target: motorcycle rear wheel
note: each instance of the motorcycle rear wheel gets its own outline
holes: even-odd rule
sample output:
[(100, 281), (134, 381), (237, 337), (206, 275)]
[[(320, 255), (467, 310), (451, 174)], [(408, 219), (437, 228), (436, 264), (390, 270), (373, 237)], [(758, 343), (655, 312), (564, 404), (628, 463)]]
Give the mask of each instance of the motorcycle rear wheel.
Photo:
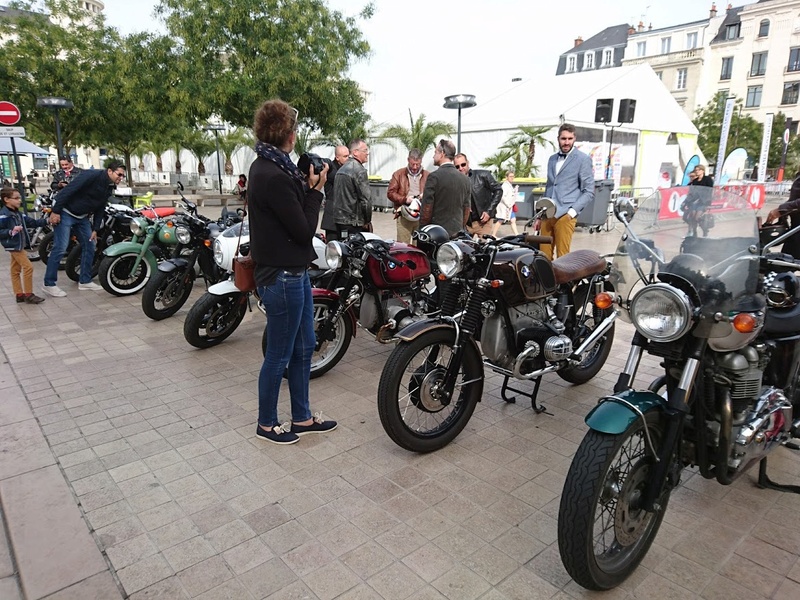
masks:
[[(40, 260), (46, 265), (50, 254), (52, 251), (54, 239), (54, 232), (52, 231), (44, 235), (38, 245), (38, 252)], [(68, 255), (77, 243), (77, 241), (70, 237), (67, 248), (60, 262), (59, 270), (63, 270), (65, 267), (65, 263)]]
[[(331, 340), (318, 343), (319, 348), (314, 351), (311, 360), (310, 378), (316, 378), (322, 376), (339, 363), (347, 351), (353, 336), (353, 324), (348, 314), (344, 313), (333, 325), (335, 337)], [(315, 333), (318, 329), (320, 324), (326, 317), (329, 311), (335, 310), (338, 303), (331, 300), (316, 299), (313, 303)], [(266, 354), (268, 339), (266, 323), (262, 337), (262, 355)]]
[[(665, 513), (670, 494), (669, 488), (659, 500), (660, 510), (655, 513), (649, 513), (636, 507), (647, 484), (653, 457), (647, 446), (641, 419), (637, 419), (626, 431), (618, 435), (610, 435), (591, 430), (587, 432), (572, 461), (562, 492), (558, 518), (558, 541), (562, 561), (568, 573), (579, 585), (592, 590), (606, 590), (618, 586), (633, 572), (645, 556), (656, 536)], [(658, 412), (652, 410), (645, 414), (648, 429), (654, 444), (657, 448), (663, 434)]]
[(381, 373), (377, 399), (380, 420), (385, 431), (396, 444), (403, 448), (414, 452), (425, 453), (440, 449), (455, 439), (465, 427), (482, 395), (484, 378), (481, 356), (473, 344), (466, 344), (462, 363), (454, 367), (458, 369), (455, 389), (451, 401), (445, 404), (435, 395), (435, 387), (444, 377), (453, 349), (456, 333), (452, 330), (435, 329), (422, 334), (409, 342), (401, 341), (391, 353)]
[(222, 295), (217, 295), (206, 292), (191, 308), (184, 322), (184, 336), (189, 344), (200, 349), (210, 348), (222, 342), (234, 332), (244, 318), (248, 307), (247, 294), (240, 292), (233, 292)]
[(177, 268), (168, 272), (157, 270), (144, 287), (142, 298), (142, 309), (146, 316), (157, 321), (171, 317), (184, 305), (192, 292), (194, 280), (194, 270), (189, 271), (187, 278), (187, 269)]
[[(81, 253), (81, 246), (79, 242), (75, 242), (74, 246), (67, 256), (64, 265), (65, 274), (73, 281), (78, 282), (80, 277)], [(98, 275), (101, 261), (103, 257), (102, 253), (96, 251), (93, 258), (92, 269), (92, 279)]]
[(98, 276), (99, 282), (108, 293), (118, 296), (132, 295), (143, 289), (153, 273), (150, 263), (143, 258), (132, 275), (131, 272), (134, 262), (139, 255), (136, 251), (111, 257), (105, 255), (101, 261)]
[[(564, 380), (573, 384), (583, 384), (596, 376), (605, 364), (612, 348), (615, 334), (615, 325), (612, 325), (599, 342), (591, 349), (586, 352), (582, 361), (578, 364), (561, 369), (556, 373)], [(590, 301), (582, 309), (576, 305), (576, 312), (578, 317), (592, 320), (593, 325), (588, 328), (587, 334), (573, 340), (574, 347), (578, 347), (600, 322), (594, 322), (593, 311), (600, 313), (600, 318), (605, 318), (612, 312), (610, 308), (598, 312)], [(586, 297), (586, 287), (581, 287), (575, 293), (576, 303)]]

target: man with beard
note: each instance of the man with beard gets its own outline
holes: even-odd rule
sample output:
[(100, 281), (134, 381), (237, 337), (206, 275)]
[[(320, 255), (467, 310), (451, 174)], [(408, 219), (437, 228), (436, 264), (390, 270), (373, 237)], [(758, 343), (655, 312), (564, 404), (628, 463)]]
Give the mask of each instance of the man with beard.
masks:
[(450, 140), (440, 140), (436, 146), (433, 157), (434, 163), (439, 169), (430, 173), (426, 181), (422, 197), (419, 226), (422, 227), (428, 224), (437, 224), (444, 228), (451, 238), (463, 231), (470, 215), (471, 193), (470, 179), (457, 171), (453, 163), (455, 155), (455, 146)]
[(411, 242), (412, 234), (419, 226), (419, 211), (422, 195), (429, 172), (421, 168), (422, 152), (415, 148), (409, 151), (407, 168), (401, 168), (392, 175), (386, 196), (395, 206), (395, 215), (397, 232), (396, 241), (407, 244)]

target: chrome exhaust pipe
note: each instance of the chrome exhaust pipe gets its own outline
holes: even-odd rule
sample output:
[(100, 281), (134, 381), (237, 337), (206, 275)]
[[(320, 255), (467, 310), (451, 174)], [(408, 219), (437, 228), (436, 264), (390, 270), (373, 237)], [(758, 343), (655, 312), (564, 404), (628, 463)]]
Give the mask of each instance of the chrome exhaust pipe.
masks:
[(579, 348), (575, 349), (569, 359), (569, 360), (580, 361), (583, 353), (592, 348), (606, 332), (611, 328), (619, 313), (615, 310), (612, 314), (605, 318), (601, 323), (584, 341)]

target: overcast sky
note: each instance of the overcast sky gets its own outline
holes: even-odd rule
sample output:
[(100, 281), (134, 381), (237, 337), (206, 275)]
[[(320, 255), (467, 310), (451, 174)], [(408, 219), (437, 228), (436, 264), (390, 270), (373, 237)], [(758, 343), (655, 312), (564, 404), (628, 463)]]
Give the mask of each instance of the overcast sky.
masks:
[[(513, 89), (512, 78), (542, 79), (555, 74), (558, 56), (572, 47), (576, 37), (588, 38), (609, 26), (642, 21), (657, 28), (708, 18), (712, 0), (576, 0), (558, 2), (507, 0), (375, 0), (375, 17), (359, 24), (372, 48), (372, 57), (353, 66), (351, 76), (372, 94), (366, 108), (376, 123), (408, 125), (408, 109), (416, 116), (423, 112), (428, 118), (455, 122), (456, 112), (442, 109), (444, 95), (467, 93), (476, 95), (479, 109), (490, 107), (492, 101)], [(158, 0), (104, 0), (107, 23), (125, 33), (158, 29), (162, 26), (151, 16)], [(356, 16), (362, 3), (357, 0), (329, 0), (328, 5), (348, 16)], [(734, 7), (746, 4), (746, 0), (732, 0)], [(728, 2), (722, 0), (715, 3), (722, 11)], [(462, 117), (466, 119), (471, 110), (464, 110)]]

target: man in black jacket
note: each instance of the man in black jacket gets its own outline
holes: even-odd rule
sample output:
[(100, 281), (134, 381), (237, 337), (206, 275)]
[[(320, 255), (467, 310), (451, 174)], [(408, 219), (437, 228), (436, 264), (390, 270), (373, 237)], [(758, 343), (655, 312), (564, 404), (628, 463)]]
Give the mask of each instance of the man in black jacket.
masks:
[(368, 162), (369, 150), (367, 143), (362, 139), (355, 139), (349, 144), (350, 158), (339, 169), (336, 174), (334, 184), (334, 218), (340, 238), (345, 238), (354, 233), (364, 231), (371, 231), (372, 209), (371, 195), (367, 171), (363, 165)]
[(330, 163), (327, 180), (324, 186), (325, 198), (325, 202), (321, 224), (321, 228), (325, 231), (326, 241), (339, 240), (338, 230), (334, 219), (335, 213), (334, 182), (336, 174), (341, 167), (349, 159), (349, 148), (344, 145), (336, 146), (334, 160)]
[(50, 185), (50, 189), (54, 191), (60, 191), (71, 181), (84, 170), (74, 166), (71, 156), (66, 155), (59, 157), (59, 164), (60, 168), (54, 175), (53, 180)]
[(107, 169), (83, 171), (67, 186), (62, 189), (56, 198), (49, 221), (54, 227), (53, 249), (49, 255), (42, 290), (47, 294), (54, 297), (63, 297), (67, 294), (57, 286), (58, 267), (67, 247), (71, 232), (74, 228), (81, 247), (81, 263), (78, 289), (82, 291), (103, 289), (92, 281), (92, 266), (97, 232), (102, 226), (105, 216), (105, 207), (114, 188), (125, 176), (125, 165), (119, 161), (111, 161)]
[(471, 211), (467, 227), (470, 234), (480, 236), (490, 233), (491, 227), (491, 221), (495, 214), (495, 210), (502, 197), (502, 187), (488, 170), (476, 169), (470, 169), (469, 162), (465, 154), (460, 153), (455, 156), (455, 166), (460, 172), (469, 177), (471, 185)]

